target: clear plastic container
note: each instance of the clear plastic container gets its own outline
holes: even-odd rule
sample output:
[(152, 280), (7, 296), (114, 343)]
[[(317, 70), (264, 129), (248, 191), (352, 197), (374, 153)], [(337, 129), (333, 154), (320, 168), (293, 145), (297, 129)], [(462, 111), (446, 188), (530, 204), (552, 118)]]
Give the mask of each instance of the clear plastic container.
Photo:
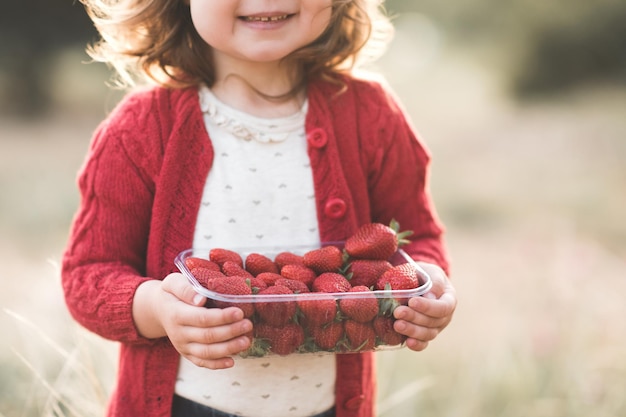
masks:
[[(210, 249), (189, 249), (180, 253), (175, 260), (176, 265), (198, 293), (207, 298), (207, 307), (239, 306), (246, 311), (246, 316), (253, 322), (252, 347), (239, 356), (246, 357), (258, 357), (275, 354), (281, 355), (311, 353), (353, 353), (398, 348), (404, 345), (404, 337), (393, 331), (393, 310), (402, 304), (406, 304), (409, 298), (421, 296), (430, 290), (432, 283), (430, 276), (401, 249), (388, 261), (393, 265), (409, 264), (414, 268), (419, 278), (419, 287), (408, 290), (377, 290), (365, 292), (308, 292), (289, 294), (266, 294), (232, 295), (212, 291), (202, 285), (186, 264), (186, 260), (191, 257), (209, 260)], [(261, 254), (273, 260), (280, 252), (290, 252), (302, 256), (312, 247), (266, 248), (229, 249), (238, 253), (244, 261), (250, 253)], [(362, 307), (370, 311), (366, 317), (355, 317), (354, 310)], [(284, 319), (266, 320), (268, 310)], [(376, 313), (370, 320), (372, 305), (377, 305)], [(323, 244), (341, 247), (341, 241)], [(347, 314), (349, 306), (353, 313)], [(319, 319), (320, 314), (326, 318)]]

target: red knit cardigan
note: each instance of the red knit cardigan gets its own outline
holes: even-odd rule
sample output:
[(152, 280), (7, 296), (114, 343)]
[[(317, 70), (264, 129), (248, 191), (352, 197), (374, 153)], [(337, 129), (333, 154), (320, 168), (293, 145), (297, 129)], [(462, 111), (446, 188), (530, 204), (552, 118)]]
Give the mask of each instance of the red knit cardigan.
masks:
[[(62, 265), (62, 282), (67, 305), (74, 318), (90, 331), (120, 343), (117, 383), (108, 407), (108, 416), (169, 416), (180, 355), (166, 338), (151, 340), (140, 336), (133, 322), (131, 310), (135, 289), (147, 279), (161, 279), (176, 270), (173, 261), (177, 254), (192, 245), (194, 228), (205, 180), (211, 168), (213, 149), (204, 124), (196, 89), (167, 89), (155, 87), (130, 94), (97, 129), (78, 181), (82, 198), (70, 234)], [(441, 237), (442, 228), (434, 212), (426, 186), (429, 156), (393, 97), (378, 84), (346, 77), (343, 93), (337, 94), (339, 88), (336, 84), (320, 81), (311, 83), (308, 92), (309, 108), (306, 118), (308, 148), (313, 174), (321, 241), (342, 241), (360, 225), (372, 221), (387, 223), (395, 217), (403, 228), (414, 230), (413, 243), (404, 248), (416, 259), (431, 262), (448, 269)], [(337, 355), (336, 405), (338, 417), (371, 417), (375, 415), (374, 403), (376, 391), (374, 353)]]

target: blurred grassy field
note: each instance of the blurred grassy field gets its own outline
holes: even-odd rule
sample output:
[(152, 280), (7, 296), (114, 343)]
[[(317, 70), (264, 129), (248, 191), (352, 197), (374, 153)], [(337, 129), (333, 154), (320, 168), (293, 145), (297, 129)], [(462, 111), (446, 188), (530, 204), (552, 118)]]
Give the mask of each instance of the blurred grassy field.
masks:
[[(377, 67), (397, 92), (433, 154), (432, 191), (442, 219), (445, 223), (459, 303), (454, 322), (421, 354), (401, 350), (379, 353), (380, 416), (617, 417), (626, 415), (626, 250), (626, 164), (626, 90), (599, 85), (587, 86), (556, 97), (519, 104), (508, 97), (499, 68), (467, 51), (453, 49), (430, 22), (415, 14), (398, 20), (397, 41)], [(115, 346), (77, 328), (65, 310), (59, 286), (58, 263), (77, 198), (74, 182), (92, 131), (118, 97), (106, 92), (100, 72), (70, 54), (59, 61), (58, 85), (81, 82), (69, 91), (59, 89), (59, 109), (40, 120), (0, 119), (0, 255), (2, 262), (0, 333), (0, 416), (95, 416), (100, 414), (115, 371)]]

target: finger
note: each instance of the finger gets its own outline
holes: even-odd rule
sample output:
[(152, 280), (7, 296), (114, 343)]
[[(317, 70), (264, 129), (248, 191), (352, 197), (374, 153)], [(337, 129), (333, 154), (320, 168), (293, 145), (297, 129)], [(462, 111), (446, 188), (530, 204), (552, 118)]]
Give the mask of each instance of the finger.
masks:
[(213, 359), (203, 359), (192, 356), (186, 356), (185, 354), (185, 358), (197, 366), (207, 368), (213, 370), (225, 369), (230, 368), (234, 366), (234, 359), (231, 357), (225, 357)]
[(202, 344), (213, 344), (220, 343), (245, 335), (251, 334), (253, 326), (249, 320), (242, 320), (232, 324), (204, 328), (194, 327), (185, 327), (181, 336), (187, 341)]
[(397, 320), (401, 320), (416, 325), (429, 328), (437, 328), (441, 326), (445, 323), (445, 318), (436, 317), (432, 317), (406, 306), (399, 306), (394, 312), (394, 316)]
[(409, 299), (408, 306), (415, 311), (427, 316), (434, 318), (441, 318), (450, 317), (455, 310), (457, 301), (454, 292), (445, 292), (438, 299), (423, 297), (414, 297)]
[(402, 320), (397, 320), (394, 324), (394, 330), (397, 332), (415, 340), (423, 342), (427, 342), (435, 339), (440, 332), (440, 329), (435, 327), (427, 327), (419, 326), (409, 322)]
[(418, 340), (412, 338), (408, 338), (405, 343), (406, 347), (414, 351), (421, 351), (425, 350), (428, 346), (430, 342)]
[(186, 354), (187, 358), (197, 365), (214, 369), (213, 367), (217, 365), (216, 361), (219, 362), (231, 357), (244, 351), (250, 347), (251, 341), (249, 337), (245, 336), (241, 336), (221, 343), (208, 344), (194, 343), (187, 345)]
[(188, 281), (185, 276), (180, 273), (171, 273), (163, 281), (163, 289), (166, 291), (171, 293), (181, 300), (189, 304), (197, 306), (204, 305), (206, 298), (196, 292), (192, 285)]
[[(250, 320), (244, 320), (244, 314), (242, 310), (236, 307), (229, 307), (225, 309), (215, 308), (200, 308), (183, 304), (183, 308), (176, 309), (170, 314), (169, 321), (177, 326), (180, 326), (187, 329), (198, 329), (198, 331), (204, 331), (221, 326), (226, 326), (238, 323), (249, 323), (240, 325), (251, 327)], [(235, 336), (242, 334), (238, 332)]]
[(190, 324), (200, 328), (208, 328), (212, 327), (232, 324), (240, 322), (244, 319), (244, 313), (239, 307), (228, 307), (226, 308), (202, 308), (195, 316), (195, 321)]
[(431, 280), (432, 285), (429, 292), (426, 295), (430, 294), (436, 298), (438, 298), (443, 294), (445, 290), (449, 280), (446, 275), (444, 271), (438, 266), (430, 263), (419, 262), (419, 266), (428, 274)]

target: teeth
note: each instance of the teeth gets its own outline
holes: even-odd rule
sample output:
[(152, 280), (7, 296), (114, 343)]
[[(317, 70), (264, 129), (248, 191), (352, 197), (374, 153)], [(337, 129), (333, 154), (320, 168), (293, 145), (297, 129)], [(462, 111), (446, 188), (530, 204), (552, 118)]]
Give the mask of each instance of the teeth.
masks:
[(284, 20), (289, 16), (287, 15), (282, 15), (280, 16), (251, 16), (247, 16), (244, 18), (246, 21), (253, 22), (275, 22), (277, 21)]

